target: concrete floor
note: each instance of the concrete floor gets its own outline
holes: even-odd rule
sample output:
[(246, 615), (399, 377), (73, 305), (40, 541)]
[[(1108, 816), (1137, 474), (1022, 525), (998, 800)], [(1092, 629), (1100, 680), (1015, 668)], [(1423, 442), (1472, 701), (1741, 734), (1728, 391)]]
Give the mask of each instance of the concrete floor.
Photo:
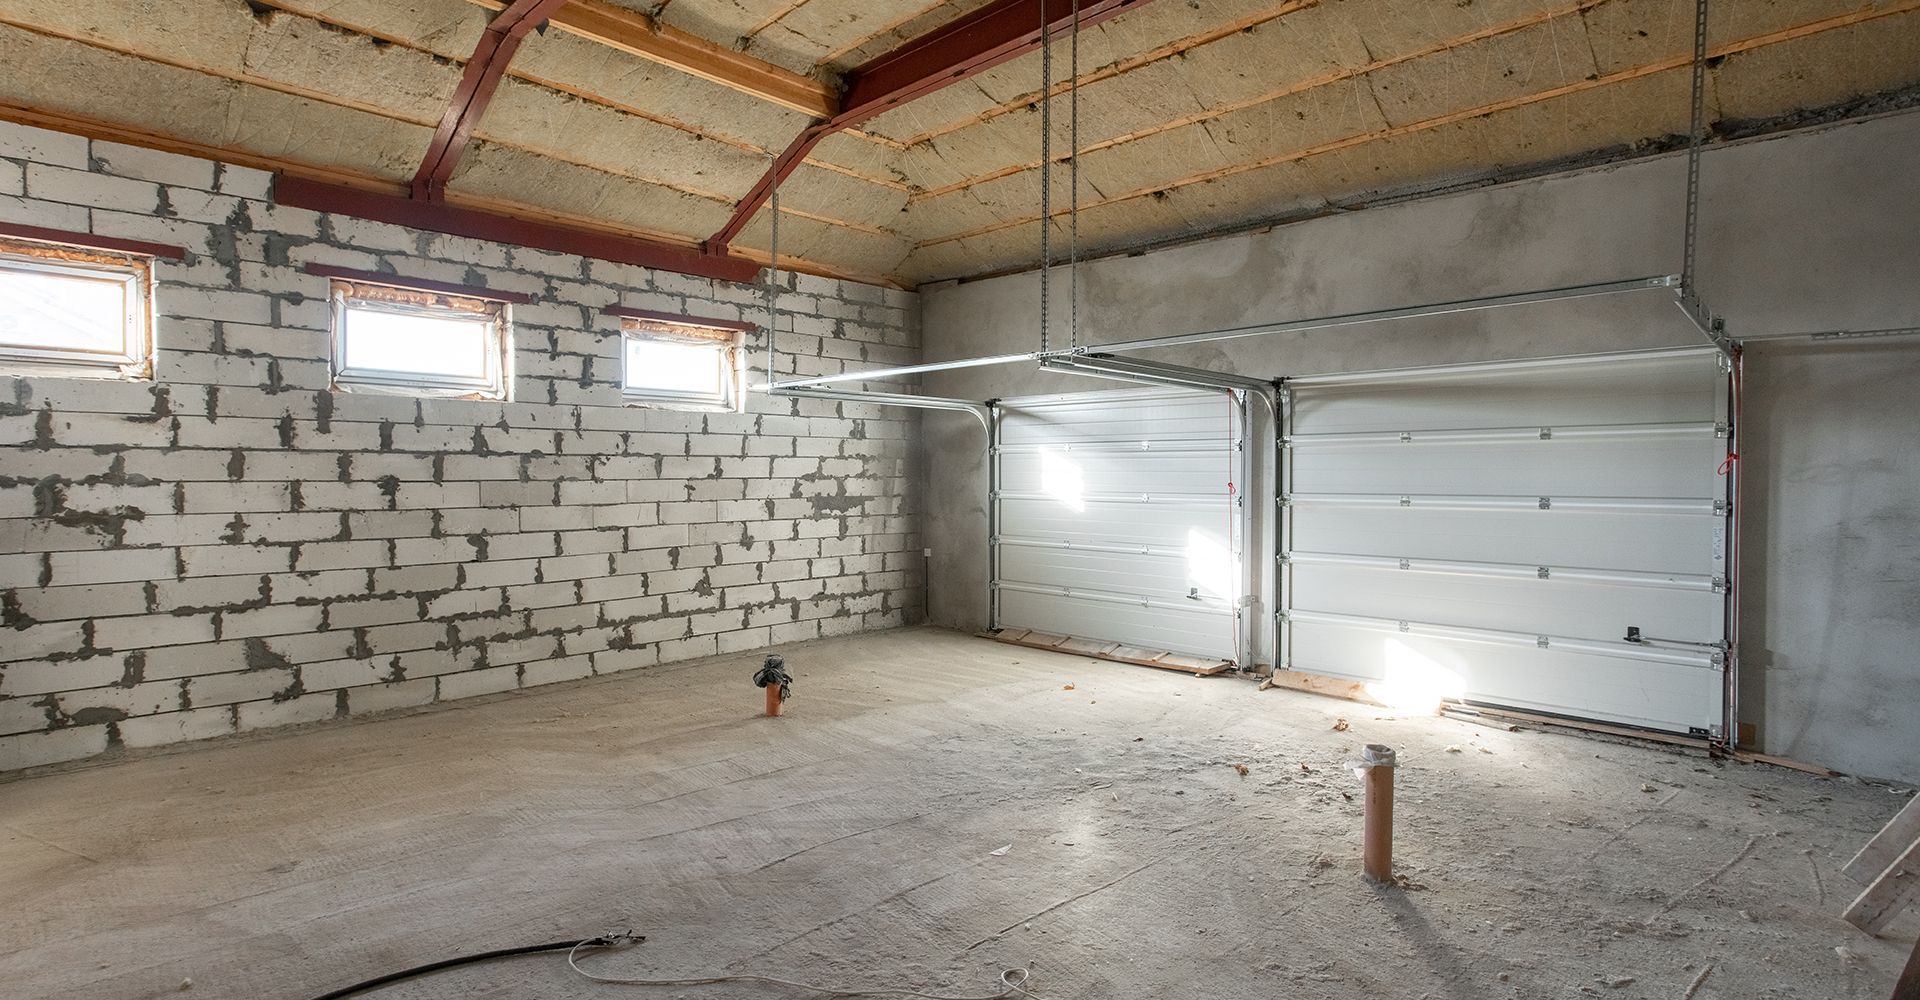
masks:
[[(11, 998), (183, 996), (293, 999), (448, 954), (636, 928), (649, 942), (591, 964), (636, 975), (752, 970), (833, 983), (908, 983), (950, 992), (991, 993), (1002, 967), (1031, 965), (1044, 998), (1885, 997), (1920, 924), (1909, 914), (1884, 941), (1866, 937), (1835, 918), (1852, 892), (1838, 868), (1905, 800), (1885, 787), (1561, 733), (1506, 731), (1444, 718), (1387, 719), (1349, 702), (1003, 645), (939, 630), (906, 630), (789, 648), (797, 695), (784, 719), (756, 718), (755, 656), (727, 657), (443, 707), (420, 714), (221, 743), (0, 783), (0, 992)], [(784, 991), (742, 986), (650, 990), (585, 983), (550, 955), (453, 972), (380, 993), (395, 998), (785, 997)], [(1372, 888), (1358, 875), (1359, 785), (1342, 766), (1368, 740), (1400, 748), (1399, 888)]]

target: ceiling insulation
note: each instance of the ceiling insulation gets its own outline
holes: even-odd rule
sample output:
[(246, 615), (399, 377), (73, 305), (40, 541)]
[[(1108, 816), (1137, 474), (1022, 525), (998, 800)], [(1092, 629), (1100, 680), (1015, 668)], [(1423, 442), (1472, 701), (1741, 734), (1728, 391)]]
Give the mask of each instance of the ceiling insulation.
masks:
[[(1155, 0), (1089, 28), (1080, 39), (1081, 251), (1090, 254), (1178, 239), (1483, 178), (1668, 148), (1686, 128), (1693, 0)], [(401, 186), (415, 173), (493, 11), (479, 0), (12, 0), (0, 6), (0, 114), (126, 137), (127, 133), (364, 184)], [(811, 119), (789, 105), (551, 26), (525, 40), (480, 122), (447, 190), (450, 200), (692, 245), (711, 237)], [(1040, 246), (1040, 56), (1031, 52), (824, 139), (781, 187), (781, 254), (814, 271), (906, 285), (1034, 266)], [(1920, 87), (1920, 0), (1714, 0), (1710, 25), (1709, 120), (1745, 134), (1793, 126), (1806, 111)], [(623, 6), (769, 66), (837, 87), (843, 72), (986, 5), (983, 0), (586, 0)], [(1054, 44), (1056, 158), (1068, 155), (1068, 41)], [(734, 242), (743, 255), (765, 258), (770, 214), (761, 208)], [(1067, 247), (1065, 162), (1054, 174), (1054, 248)]]

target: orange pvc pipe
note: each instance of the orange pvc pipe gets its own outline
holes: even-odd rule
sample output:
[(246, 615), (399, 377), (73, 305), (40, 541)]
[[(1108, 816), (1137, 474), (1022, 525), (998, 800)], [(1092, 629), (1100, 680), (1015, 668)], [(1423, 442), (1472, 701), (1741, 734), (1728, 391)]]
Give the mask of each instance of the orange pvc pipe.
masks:
[(766, 701), (765, 714), (769, 717), (776, 717), (781, 715), (782, 707), (782, 701), (779, 684), (769, 684), (764, 688)]
[(1380, 744), (1367, 744), (1363, 753), (1364, 781), (1364, 813), (1363, 846), (1364, 869), (1367, 877), (1375, 882), (1388, 883), (1392, 881), (1393, 799), (1394, 787), (1395, 751)]

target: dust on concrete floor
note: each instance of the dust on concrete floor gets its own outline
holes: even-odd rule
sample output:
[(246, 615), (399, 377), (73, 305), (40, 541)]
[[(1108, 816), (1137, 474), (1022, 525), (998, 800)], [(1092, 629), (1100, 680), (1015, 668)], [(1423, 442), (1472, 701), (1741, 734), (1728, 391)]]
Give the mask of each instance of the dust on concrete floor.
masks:
[[(753, 970), (831, 983), (908, 983), (987, 994), (1002, 967), (1031, 966), (1042, 998), (1681, 997), (1708, 968), (1694, 997), (1885, 997), (1914, 934), (1911, 916), (1878, 942), (1835, 918), (1852, 892), (1839, 867), (1905, 800), (1884, 787), (1561, 733), (1507, 731), (1440, 718), (1383, 719), (1364, 706), (1222, 678), (1199, 678), (920, 629), (827, 641), (785, 650), (798, 680), (786, 717), (759, 719), (753, 653), (452, 705), (413, 715), (233, 741), (0, 784), (0, 980), (10, 998), (179, 996), (294, 999), (451, 954), (635, 928), (651, 940), (591, 965), (641, 976)], [(583, 982), (552, 955), (493, 963), (389, 989), (381, 998), (778, 997), (782, 991), (742, 986), (649, 990)], [(1398, 863), (1408, 885), (1375, 889), (1359, 876), (1359, 784), (1343, 766), (1369, 740), (1399, 748)]]

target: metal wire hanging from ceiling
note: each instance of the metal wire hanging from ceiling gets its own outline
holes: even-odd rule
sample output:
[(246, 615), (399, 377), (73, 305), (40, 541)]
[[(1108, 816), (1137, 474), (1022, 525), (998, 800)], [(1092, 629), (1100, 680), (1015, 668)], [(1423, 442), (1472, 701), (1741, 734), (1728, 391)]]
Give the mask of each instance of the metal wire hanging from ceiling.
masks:
[[(1040, 284), (1040, 349), (1043, 353), (1051, 350), (1051, 292), (1050, 273), (1054, 262), (1052, 254), (1052, 138), (1053, 64), (1052, 59), (1050, 5), (1044, 2), (1040, 6), (1040, 46), (1042, 54), (1041, 119), (1041, 223)], [(1071, 9), (1069, 59), (1069, 249), (1069, 312), (1068, 349), (1079, 347), (1078, 280), (1079, 153), (1079, 42), (1081, 11), (1080, 0), (1072, 0)]]

